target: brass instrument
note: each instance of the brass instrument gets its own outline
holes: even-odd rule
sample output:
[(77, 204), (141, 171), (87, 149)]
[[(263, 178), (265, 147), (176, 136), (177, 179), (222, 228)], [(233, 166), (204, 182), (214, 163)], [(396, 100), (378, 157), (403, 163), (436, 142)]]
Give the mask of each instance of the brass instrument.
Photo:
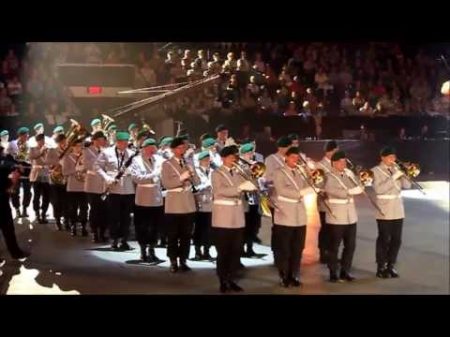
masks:
[(420, 174), (421, 170), (419, 164), (407, 162), (403, 162), (398, 160), (395, 161), (395, 166), (404, 173), (407, 180), (420, 191), (424, 194), (426, 194), (424, 191), (422, 186), (416, 181), (413, 179), (415, 178)]
[(142, 126), (141, 128), (149, 133), (153, 135), (155, 135), (156, 134), (154, 130), (150, 127), (150, 125), (146, 123), (144, 119), (142, 119), (141, 122)]
[(116, 121), (113, 118), (105, 114), (100, 115), (102, 116), (101, 129), (105, 132), (107, 131), (108, 127), (114, 123)]
[[(266, 217), (272, 217), (272, 213), (270, 209), (270, 205), (274, 205), (271, 201), (268, 195), (267, 191), (263, 191), (260, 187), (257, 179), (263, 176), (266, 170), (266, 167), (264, 163), (260, 162), (251, 163), (239, 157), (238, 158), (238, 162), (233, 165), (237, 170), (240, 175), (246, 180), (250, 181), (256, 186), (258, 195), (260, 200), (260, 210), (262, 215)], [(248, 166), (249, 173), (242, 166), (243, 164)]]
[(20, 162), (28, 162), (29, 148), (27, 143), (26, 141), (22, 143), (19, 145), (18, 143), (18, 152), (15, 159)]
[(76, 170), (75, 175), (75, 179), (80, 182), (85, 183), (86, 171), (83, 167), (84, 167), (82, 160), (83, 160), (83, 153), (81, 153), (77, 159), (76, 167), (77, 166), (83, 168), (81, 169)]
[[(369, 186), (364, 184), (369, 182), (370, 181), (366, 179), (372, 179), (373, 182), (373, 172), (369, 170), (363, 169), (359, 166), (355, 166), (348, 158), (346, 159), (348, 167), (348, 168), (354, 175), (358, 177), (360, 182), (363, 186)], [(379, 213), (383, 216), (385, 215), (377, 204), (363, 188), (363, 195), (367, 197), (373, 206), (377, 209)], [(348, 174), (347, 173), (347, 177), (354, 183), (356, 188), (357, 187), (361, 185), (354, 179), (352, 175)]]

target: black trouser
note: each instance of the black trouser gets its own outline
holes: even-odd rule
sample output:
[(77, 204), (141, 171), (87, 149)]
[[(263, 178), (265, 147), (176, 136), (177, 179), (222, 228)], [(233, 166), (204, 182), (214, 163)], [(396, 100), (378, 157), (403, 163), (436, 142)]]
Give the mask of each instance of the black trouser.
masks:
[(162, 206), (156, 207), (144, 207), (135, 205), (134, 212), (134, 222), (137, 242), (141, 245), (147, 245), (156, 246), (157, 240), (157, 226), (159, 222), (160, 222), (164, 212), (164, 208)]
[[(49, 183), (36, 181), (37, 182), (33, 182), (33, 189), (34, 193), (33, 200), (33, 208), (37, 216), (38, 214), (39, 216), (39, 210), (41, 210), (42, 214), (42, 215), (46, 215), (50, 201), (50, 188)], [(42, 199), (42, 204), (41, 201), (41, 197)]]
[(9, 195), (5, 194), (0, 194), (0, 227), (2, 231), (8, 251), (13, 256), (20, 254), (22, 252), (18, 245), (15, 233), (14, 222), (13, 223), (12, 212), (9, 203)]
[[(165, 213), (163, 211), (163, 214), (160, 220), (157, 224), (158, 239), (163, 243), (167, 243), (167, 225), (168, 221)], [(163, 210), (165, 206), (165, 198), (163, 198)]]
[(76, 229), (76, 223), (79, 222), (82, 224), (83, 228), (86, 226), (87, 220), (88, 205), (87, 201), (87, 197), (85, 192), (75, 192), (67, 191), (67, 199), (69, 206), (69, 216), (72, 227)]
[(205, 247), (210, 247), (211, 243), (210, 236), (210, 232), (212, 217), (212, 212), (197, 212), (196, 214), (193, 240), (196, 247), (204, 246)]
[(52, 204), (54, 217), (57, 221), (61, 221), (61, 217), (65, 217), (65, 221), (69, 221), (70, 215), (69, 216), (70, 205), (67, 199), (67, 193), (65, 185), (55, 184), (49, 184), (50, 194), (50, 200)]
[(401, 237), (402, 233), (403, 219), (387, 220), (381, 220), (377, 219), (378, 229), (378, 235), (376, 243), (376, 260), (378, 265), (385, 265), (386, 263), (390, 265), (394, 265), (396, 263), (398, 254), (401, 244)]
[(221, 281), (232, 281), (235, 277), (240, 265), (240, 256), (243, 242), (244, 228), (233, 229), (225, 228), (213, 228), (213, 233), (214, 241), (217, 252), (217, 275)]
[(245, 213), (245, 222), (244, 239), (244, 243), (247, 244), (247, 247), (252, 246), (253, 243), (257, 235), (261, 222), (261, 216), (259, 213), (259, 205), (249, 205), (249, 211)]
[(341, 241), (343, 241), (344, 245), (341, 262), (341, 272), (349, 272), (351, 268), (353, 256), (354, 255), (356, 240), (356, 223), (352, 224), (346, 225), (339, 225), (329, 224), (330, 244), (329, 246), (328, 265), (330, 272), (337, 273), (338, 267), (338, 252)]
[(101, 198), (101, 194), (93, 193), (87, 193), (88, 202), (90, 207), (89, 212), (89, 220), (91, 228), (93, 233), (97, 233), (97, 235), (103, 236), (107, 227), (109, 217), (108, 216), (109, 210), (108, 212), (107, 204)]
[(281, 273), (286, 277), (290, 276), (297, 277), (299, 276), (302, 253), (305, 245), (306, 231), (306, 226), (299, 226), (295, 227), (279, 225), (274, 224), (274, 245), (273, 249), (274, 253), (275, 263), (281, 275)]
[(185, 214), (166, 214), (167, 226), (168, 244), (167, 251), (167, 255), (171, 260), (175, 260), (176, 258), (180, 258), (181, 262), (187, 260), (189, 256), (190, 247), (190, 243), (192, 235), (193, 225), (195, 213), (189, 213)]
[(325, 253), (326, 254), (328, 250), (329, 242), (329, 226), (326, 222), (326, 212), (319, 212), (320, 220), (320, 225), (321, 225), (318, 238), (318, 244), (320, 252), (321, 255)]
[(271, 243), (270, 245), (273, 252), (273, 240), (274, 224), (274, 215), (275, 209), (271, 207), (269, 207), (271, 212), (272, 218), (271, 236)]
[(109, 216), (110, 223), (109, 223), (111, 238), (114, 240), (118, 240), (121, 238), (123, 242), (126, 242), (128, 238), (131, 220), (131, 214), (133, 210), (134, 204), (134, 194), (123, 195), (117, 194), (109, 194), (107, 202), (108, 202), (108, 209), (110, 217)]
[(29, 179), (23, 179), (21, 178), (16, 188), (11, 196), (11, 200), (13, 205), (16, 209), (20, 207), (20, 187), (24, 188), (23, 189), (23, 192), (22, 205), (25, 210), (30, 205), (31, 197), (32, 197), (31, 190), (31, 185)]

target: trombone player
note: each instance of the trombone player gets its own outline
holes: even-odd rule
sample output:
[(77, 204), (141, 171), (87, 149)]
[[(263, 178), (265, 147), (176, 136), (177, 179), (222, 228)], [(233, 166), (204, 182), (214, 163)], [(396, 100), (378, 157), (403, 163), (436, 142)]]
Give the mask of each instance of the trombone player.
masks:
[(376, 253), (377, 271), (376, 276), (380, 278), (396, 278), (400, 276), (394, 268), (400, 247), (403, 222), (405, 215), (403, 203), (401, 196), (401, 190), (411, 188), (411, 183), (396, 163), (397, 159), (395, 149), (391, 147), (384, 147), (380, 152), (380, 163), (372, 169), (373, 175), (373, 186), (376, 196), (376, 203), (384, 214), (377, 212), (376, 217), (378, 228), (378, 235), (376, 243)]

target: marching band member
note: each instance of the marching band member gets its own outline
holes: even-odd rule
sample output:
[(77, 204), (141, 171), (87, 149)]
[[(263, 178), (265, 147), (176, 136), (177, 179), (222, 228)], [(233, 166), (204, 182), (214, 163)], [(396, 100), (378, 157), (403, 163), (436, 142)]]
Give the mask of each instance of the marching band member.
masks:
[[(245, 210), (245, 219), (244, 242), (242, 249), (242, 256), (250, 258), (256, 256), (256, 254), (253, 249), (254, 240), (257, 235), (258, 230), (261, 225), (261, 215), (259, 212), (259, 198), (258, 193), (246, 193), (245, 196), (244, 208)], [(252, 164), (254, 163), (254, 148), (251, 143), (247, 143), (240, 147), (239, 151), (241, 158), (248, 162)], [(243, 164), (246, 170), (250, 172), (250, 168), (247, 164)], [(246, 246), (246, 250), (244, 250), (244, 246)]]
[(141, 154), (134, 158), (130, 171), (132, 175), (133, 181), (137, 184), (136, 189), (134, 215), (134, 221), (136, 232), (136, 238), (140, 246), (141, 252), (141, 260), (152, 263), (162, 261), (155, 255), (155, 249), (157, 242), (157, 234), (158, 226), (163, 216), (163, 200), (161, 191), (160, 174), (160, 168), (156, 164), (154, 156), (157, 150), (156, 141), (152, 138), (147, 138), (142, 145), (142, 150)]
[[(29, 178), (32, 185), (34, 194), (33, 199), (33, 208), (38, 222), (42, 224), (47, 224), (47, 212), (50, 201), (49, 172), (48, 167), (45, 161), (48, 149), (45, 144), (45, 138), (44, 134), (38, 134), (35, 138), (37, 146), (30, 149), (29, 159), (32, 161), (32, 167)], [(42, 205), (41, 202), (41, 197), (42, 199)]]
[(384, 214), (380, 214), (377, 210), (376, 218), (378, 229), (378, 235), (376, 243), (376, 261), (378, 266), (376, 276), (380, 278), (399, 277), (398, 272), (394, 269), (401, 243), (401, 238), (403, 222), (405, 215), (403, 203), (401, 196), (401, 190), (411, 188), (411, 183), (405, 176), (402, 170), (395, 164), (397, 159), (395, 149), (391, 147), (386, 147), (381, 150), (380, 154), (381, 160), (379, 164), (372, 169), (373, 175), (373, 186), (376, 196), (376, 203)]
[(278, 269), (281, 281), (280, 282), (281, 286), (286, 287), (292, 285), (297, 287), (302, 285), (299, 278), (302, 253), (305, 245), (306, 231), (306, 207), (304, 203), (304, 198), (306, 195), (314, 192), (297, 168), (300, 154), (298, 147), (290, 147), (285, 154), (286, 162), (284, 166), (275, 171), (273, 178), (273, 182), (277, 197), (277, 208), (275, 208), (273, 234), (273, 248), (275, 263)]
[(184, 158), (187, 146), (184, 138), (175, 137), (170, 146), (174, 156), (163, 163), (161, 174), (161, 179), (163, 187), (167, 189), (167, 193), (165, 203), (165, 211), (167, 223), (168, 246), (167, 253), (171, 263), (170, 271), (174, 273), (179, 270), (177, 259), (178, 258), (181, 271), (189, 271), (186, 261), (189, 256), (190, 243), (196, 209), (195, 201), (192, 189), (194, 185), (199, 183), (200, 181), (193, 168), (187, 165)]
[[(195, 221), (194, 232), (195, 260), (210, 260), (211, 258), (209, 250), (211, 243), (210, 236), (212, 209), (212, 193), (211, 176), (214, 169), (212, 163), (209, 151), (205, 150), (198, 154), (199, 165), (195, 167), (196, 172), (200, 180), (200, 184), (196, 185), (196, 189), (198, 192), (195, 196), (197, 205), (197, 209)], [(201, 249), (203, 245), (203, 254)]]
[(245, 219), (242, 192), (251, 192), (257, 189), (250, 181), (246, 181), (242, 176), (235, 171), (234, 167), (237, 157), (239, 151), (237, 146), (232, 146), (223, 147), (220, 153), (223, 163), (221, 167), (213, 172), (212, 177), (213, 204), (212, 209), (212, 224), (214, 241), (217, 252), (217, 273), (220, 283), (220, 292), (224, 293), (228, 291), (242, 291), (243, 289), (235, 283), (236, 272), (239, 268), (242, 248), (245, 223)]
[[(265, 173), (263, 177), (262, 181), (268, 191), (268, 194), (271, 200), (276, 200), (276, 191), (273, 187), (273, 180), (274, 172), (285, 165), (285, 155), (288, 149), (292, 145), (292, 141), (288, 137), (284, 136), (278, 139), (277, 144), (277, 152), (268, 156), (265, 161), (266, 169)], [(273, 227), (274, 217), (273, 219), (274, 212), (274, 208), (271, 208), (272, 216), (272, 226), (271, 247), (273, 247)]]
[[(326, 212), (326, 208), (324, 204), (324, 200), (318, 196), (317, 200), (317, 204), (319, 212), (320, 221), (320, 225), (321, 225), (318, 238), (318, 242), (320, 254), (320, 263), (327, 263), (329, 236), (328, 226), (325, 220)], [(317, 161), (316, 167), (323, 170), (326, 175), (332, 170), (331, 162), (331, 158), (336, 151), (338, 151), (338, 146), (335, 140), (330, 140), (325, 144), (324, 149), (325, 154), (323, 158), (318, 162)]]
[(65, 229), (70, 231), (70, 223), (69, 204), (67, 203), (66, 180), (62, 172), (62, 169), (60, 157), (65, 150), (67, 141), (64, 134), (61, 134), (56, 137), (55, 141), (57, 145), (56, 148), (50, 148), (47, 153), (45, 160), (46, 163), (49, 167), (49, 178), (50, 201), (53, 207), (53, 213), (58, 231), (62, 230), (62, 219), (64, 216)]
[[(356, 179), (351, 171), (346, 168), (347, 163), (345, 151), (336, 151), (331, 158), (332, 168), (326, 177), (324, 188), (332, 214), (327, 210), (325, 220), (328, 225), (330, 237), (328, 259), (328, 265), (330, 273), (330, 282), (336, 282), (344, 280), (353, 281), (354, 277), (350, 273), (355, 248), (356, 238), (356, 234), (357, 214), (354, 202), (354, 196), (363, 193), (363, 187), (359, 185), (355, 186), (354, 182)], [(338, 252), (341, 241), (345, 244), (342, 255), (340, 277), (337, 276), (338, 266)]]
[(296, 133), (290, 133), (288, 136), (288, 138), (292, 141), (292, 145), (293, 147), (297, 147), (298, 148), (300, 144), (300, 138), (298, 134)]
[[(213, 138), (209, 137), (202, 140), (201, 145), (202, 151), (207, 151), (209, 152), (210, 164), (213, 168), (217, 168), (221, 166), (222, 165), (222, 161), (219, 153), (217, 153), (216, 142), (217, 141)], [(199, 166), (199, 158), (198, 160), (199, 153), (198, 153), (194, 155), (194, 166), (197, 167)]]
[(53, 130), (52, 139), (55, 145), (56, 148), (56, 139), (59, 134), (64, 134), (64, 130), (63, 126), (56, 126)]
[(2, 130), (0, 133), (0, 146), (2, 146), (6, 154), (6, 150), (8, 146), (9, 140), (9, 131), (7, 130)]
[(92, 136), (92, 141), (90, 146), (83, 149), (84, 168), (86, 171), (86, 176), (84, 184), (84, 192), (86, 193), (89, 205), (89, 219), (91, 230), (93, 234), (93, 242), (95, 243), (107, 241), (105, 234), (108, 221), (104, 219), (108, 213), (107, 205), (108, 204), (101, 199), (101, 195), (105, 192), (105, 188), (103, 179), (95, 170), (94, 165), (101, 152), (105, 147), (107, 142), (105, 134), (101, 131), (96, 131)]
[(221, 149), (226, 146), (226, 142), (229, 136), (229, 131), (227, 127), (225, 125), (221, 124), (217, 126), (215, 130), (217, 138), (216, 137), (216, 142), (217, 152), (220, 152)]
[[(20, 127), (17, 132), (18, 138), (10, 142), (9, 142), (6, 153), (12, 156), (17, 161), (24, 166), (21, 170), (21, 172), (19, 183), (16, 187), (11, 195), (11, 200), (16, 212), (17, 217), (28, 217), (27, 210), (31, 200), (31, 186), (29, 178), (31, 167), (29, 160), (29, 145), (28, 141), (29, 135), (29, 129), (26, 127)], [(23, 189), (22, 208), (22, 212), (20, 212), (20, 190), (21, 186)]]
[[(131, 220), (131, 214), (133, 209), (135, 189), (131, 175), (125, 166), (129, 159), (134, 153), (128, 148), (129, 133), (120, 131), (116, 135), (115, 146), (107, 148), (100, 153), (94, 165), (94, 169), (103, 179), (110, 192), (106, 200), (110, 214), (109, 220), (110, 224), (110, 233), (113, 240), (111, 248), (115, 250), (131, 250), (127, 242)], [(118, 182), (114, 179), (121, 170), (125, 170), (125, 173)], [(119, 239), (121, 242), (119, 246)]]
[(66, 177), (67, 181), (66, 187), (70, 226), (71, 226), (71, 236), (77, 236), (76, 226), (77, 222), (81, 223), (83, 237), (89, 236), (86, 228), (88, 207), (87, 198), (84, 190), (84, 186), (82, 158), (82, 140), (79, 139), (73, 142), (72, 152), (62, 158), (61, 164), (62, 166), (62, 174)]
[(99, 131), (102, 131), (102, 127), (101, 120), (98, 118), (96, 118), (91, 121), (90, 125), (92, 129), (91, 135), (92, 134), (94, 134)]
[[(29, 137), (28, 144), (30, 148), (35, 147), (37, 146), (36, 137), (37, 135), (41, 134), (45, 134), (44, 126), (43, 123), (37, 123), (33, 128), (35, 132), (35, 136), (34, 136), (30, 138)], [(47, 148), (52, 148), (56, 146), (55, 142), (54, 141), (51, 137), (45, 136), (45, 144)]]

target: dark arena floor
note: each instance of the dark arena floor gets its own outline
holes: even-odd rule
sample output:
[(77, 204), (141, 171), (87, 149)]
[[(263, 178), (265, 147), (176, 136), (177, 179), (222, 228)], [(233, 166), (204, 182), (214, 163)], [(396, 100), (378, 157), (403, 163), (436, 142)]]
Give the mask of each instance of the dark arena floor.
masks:
[[(372, 207), (367, 199), (360, 197), (356, 200), (359, 219), (358, 223), (357, 242), (353, 265), (353, 274), (357, 278), (355, 282), (332, 284), (327, 281), (328, 273), (326, 266), (318, 263), (317, 239), (318, 217), (313, 198), (308, 201), (308, 217), (307, 240), (301, 271), (303, 288), (281, 288), (278, 284), (278, 275), (273, 265), (273, 257), (269, 246), (270, 236), (270, 223), (265, 218), (259, 235), (264, 244), (255, 246), (255, 251), (261, 254), (259, 258), (241, 258), (245, 267), (241, 276), (240, 284), (245, 290), (244, 294), (328, 295), (357, 294), (449, 294), (449, 181), (424, 181), (425, 195), (416, 190), (403, 191), (406, 218), (403, 230), (402, 243), (397, 268), (400, 274), (399, 279), (379, 279), (375, 277), (375, 245), (377, 230)], [(108, 251), (108, 245), (94, 244), (90, 238), (72, 238), (68, 232), (56, 232), (52, 217), (49, 224), (44, 225), (33, 222), (34, 214), (30, 205), (30, 218), (16, 220), (16, 230), (21, 246), (29, 250), (33, 255), (23, 262), (11, 260), (1, 239), (0, 255), (8, 260), (1, 270), (0, 294), (213, 294), (219, 294), (214, 262), (188, 262), (193, 270), (188, 273), (171, 274), (168, 268), (169, 264), (164, 249), (157, 249), (157, 256), (166, 261), (155, 266), (139, 263), (139, 248), (135, 241), (129, 242), (134, 250), (123, 252)], [(194, 253), (191, 247), (191, 258)], [(52, 214), (51, 207), (48, 213)]]

